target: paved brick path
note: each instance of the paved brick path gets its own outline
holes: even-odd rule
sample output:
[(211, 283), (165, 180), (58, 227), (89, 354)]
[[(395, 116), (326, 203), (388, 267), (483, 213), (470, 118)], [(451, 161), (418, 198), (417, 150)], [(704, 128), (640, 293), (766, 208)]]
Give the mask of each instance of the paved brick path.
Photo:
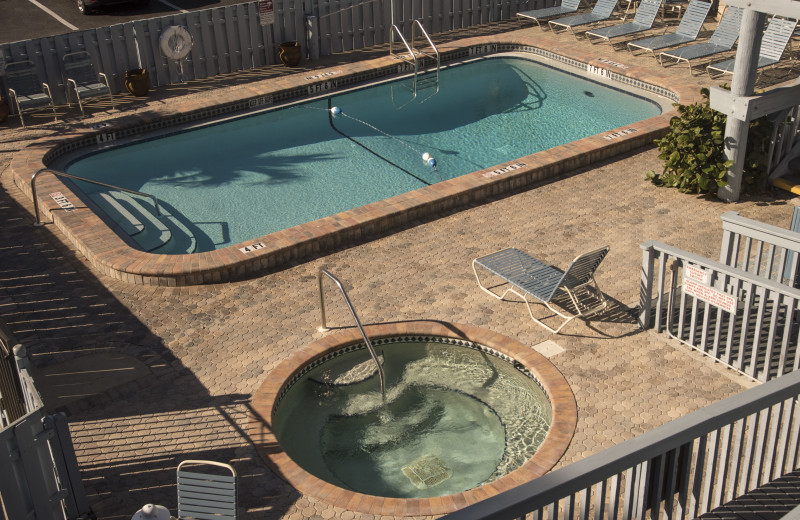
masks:
[[(180, 459), (193, 458), (230, 461), (240, 474), (240, 518), (332, 518), (369, 520), (373, 517), (332, 507), (310, 496), (301, 496), (265, 467), (244, 435), (249, 397), (276, 363), (320, 335), (316, 273), (323, 266), (344, 281), (363, 322), (434, 319), (484, 326), (532, 346), (550, 339), (565, 350), (550, 358), (571, 384), (578, 404), (578, 428), (559, 468), (743, 389), (751, 383), (670, 340), (635, 326), (642, 241), (655, 239), (716, 259), (721, 241), (720, 213), (731, 210), (775, 225), (788, 226), (793, 203), (779, 193), (747, 198), (735, 205), (655, 187), (643, 179), (647, 170), (662, 168), (655, 149), (648, 148), (509, 196), (281, 271), (237, 283), (173, 289), (130, 285), (103, 277), (85, 266), (81, 257), (53, 227), (32, 228), (31, 206), (6, 174), (10, 155), (31, 139), (57, 130), (57, 125), (42, 125), (26, 131), (3, 129), (0, 135), (0, 238), (0, 318), (8, 323), (42, 371), (55, 370), (65, 361), (94, 354), (114, 354), (147, 367), (146, 374), (121, 384), (110, 388), (92, 389), (92, 371), (78, 379), (72, 401), (60, 408), (67, 413), (90, 500), (100, 519), (127, 519), (146, 502), (160, 503), (176, 514), (175, 469)], [(612, 247), (597, 276), (601, 288), (614, 301), (610, 311), (588, 322), (576, 320), (557, 337), (532, 324), (522, 303), (496, 301), (477, 289), (470, 266), (472, 258), (512, 244), (562, 268), (578, 253), (606, 244)], [(328, 322), (334, 326), (350, 326), (344, 306), (332, 292)], [(640, 59), (599, 46), (590, 50), (618, 61)], [(110, 115), (97, 112), (87, 124)], [(87, 362), (87, 371), (104, 369)], [(563, 45), (576, 45), (567, 34)], [(130, 110), (147, 108), (130, 103)]]

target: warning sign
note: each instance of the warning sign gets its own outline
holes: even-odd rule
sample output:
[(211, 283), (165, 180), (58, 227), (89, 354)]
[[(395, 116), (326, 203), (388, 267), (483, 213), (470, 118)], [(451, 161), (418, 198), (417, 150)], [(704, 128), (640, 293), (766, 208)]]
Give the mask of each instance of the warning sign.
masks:
[(736, 312), (737, 300), (732, 296), (715, 289), (701, 284), (689, 278), (685, 278), (683, 284), (684, 292), (701, 300), (717, 307), (732, 314)]
[(701, 283), (707, 285), (709, 281), (708, 271), (700, 267), (689, 264), (684, 267), (685, 276), (690, 279)]
[(274, 24), (274, 7), (273, 0), (260, 0), (258, 3), (260, 25), (264, 26), (265, 25)]

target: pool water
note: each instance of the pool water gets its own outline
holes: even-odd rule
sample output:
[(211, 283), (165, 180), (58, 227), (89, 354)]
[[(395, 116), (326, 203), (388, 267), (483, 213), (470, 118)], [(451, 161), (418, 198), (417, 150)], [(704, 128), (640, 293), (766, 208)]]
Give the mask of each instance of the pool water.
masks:
[(399, 498), (415, 498), (440, 496), (472, 489), (509, 473), (533, 456), (547, 434), (552, 414), (549, 401), (535, 381), (508, 362), (478, 349), (443, 342), (409, 340), (375, 346), (381, 352), (386, 378), (386, 399), (382, 399), (375, 365), (365, 349), (342, 354), (310, 370), (288, 389), (273, 413), (273, 428), (283, 450), (305, 470), (326, 481), (344, 488), (366, 494)]
[[(442, 69), (438, 91), (423, 87), (413, 98), (409, 79), (385, 83), (218, 124), (100, 152), (72, 162), (65, 170), (69, 173), (152, 194), (196, 236), (198, 252), (219, 249), (498, 164), (660, 114), (659, 104), (522, 58), (494, 56)], [(103, 189), (80, 182), (80, 189), (88, 194)], [(427, 153), (437, 161), (435, 170), (422, 157)], [(334, 117), (331, 108), (338, 107), (342, 112)], [(180, 252), (161, 248), (160, 253)]]

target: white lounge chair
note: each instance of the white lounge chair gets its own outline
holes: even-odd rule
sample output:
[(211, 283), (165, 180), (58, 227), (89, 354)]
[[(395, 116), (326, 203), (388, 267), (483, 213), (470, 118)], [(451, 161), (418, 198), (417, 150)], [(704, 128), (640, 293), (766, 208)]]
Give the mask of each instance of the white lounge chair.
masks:
[(679, 62), (684, 61), (688, 64), (690, 73), (692, 73), (692, 60), (710, 56), (731, 50), (739, 37), (742, 13), (742, 8), (728, 6), (714, 33), (708, 41), (684, 46), (668, 51), (659, 54), (659, 62), (663, 67), (665, 58)]
[(657, 15), (663, 3), (663, 0), (641, 0), (641, 1), (632, 22), (619, 24), (586, 31), (585, 36), (590, 42), (594, 43), (601, 40), (611, 43), (611, 39), (636, 33), (645, 31), (651, 29)]
[(573, 13), (577, 12), (580, 4), (581, 0), (562, 0), (562, 5), (526, 11), (517, 13), (518, 16), (534, 20), (541, 29), (540, 20)]
[[(576, 257), (565, 271), (542, 262), (515, 248), (508, 248), (473, 260), (472, 265), (476, 279), (481, 289), (497, 299), (502, 299), (510, 292), (525, 300), (531, 319), (552, 333), (557, 333), (574, 318), (590, 316), (607, 308), (607, 301), (597, 285), (594, 274), (609, 250), (607, 246)], [(551, 311), (565, 320), (558, 328), (553, 329), (535, 317), (527, 297), (531, 297), (545, 305)], [(495, 293), (482, 283), (477, 270), (478, 265), (511, 285), (501, 294)], [(554, 298), (564, 292), (568, 295), (576, 311), (574, 315), (565, 314), (555, 309), (551, 304)], [(592, 304), (588, 306), (581, 300), (591, 296)]]
[(557, 29), (564, 30), (569, 30), (577, 37), (574, 30), (575, 27), (592, 24), (593, 23), (610, 19), (613, 12), (617, 5), (618, 0), (598, 0), (590, 13), (579, 14), (548, 21), (548, 23), (552, 31), (557, 33)]
[(711, 2), (700, 0), (691, 0), (675, 32), (628, 42), (627, 46), (630, 52), (635, 55), (634, 49), (641, 49), (650, 52), (653, 57), (655, 57), (655, 50), (691, 43), (696, 40), (711, 7)]
[[(178, 465), (177, 476), (178, 520), (237, 520), (237, 495), (236, 472), (230, 465), (213, 461), (201, 460), (185, 460)], [(199, 473), (185, 469), (190, 466), (195, 467), (217, 468), (215, 473)]]
[[(776, 64), (780, 61), (785, 50), (795, 30), (797, 24), (796, 20), (785, 19), (775, 17), (771, 18), (763, 35), (757, 63), (757, 69), (761, 69)], [(733, 74), (735, 59), (730, 59), (724, 61), (711, 64), (706, 67), (707, 74), (712, 77), (712, 72), (722, 74)]]

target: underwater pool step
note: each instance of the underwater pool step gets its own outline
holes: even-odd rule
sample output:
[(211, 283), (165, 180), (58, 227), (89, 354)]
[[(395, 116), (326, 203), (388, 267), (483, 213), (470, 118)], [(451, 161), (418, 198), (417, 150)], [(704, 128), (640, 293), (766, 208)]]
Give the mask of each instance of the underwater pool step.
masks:
[(124, 192), (116, 191), (111, 190), (108, 194), (115, 199), (117, 203), (144, 225), (144, 227), (142, 231), (132, 236), (133, 240), (138, 244), (146, 251), (151, 251), (161, 247), (170, 241), (172, 233), (169, 229), (156, 215), (155, 207), (150, 205), (148, 201), (138, 199)]
[(109, 193), (103, 192), (90, 193), (90, 198), (116, 223), (121, 227), (124, 232), (130, 236), (140, 233), (144, 229), (144, 225), (112, 196)]
[(174, 216), (168, 213), (162, 208), (162, 216), (158, 217), (171, 229), (171, 240), (162, 246), (151, 251), (151, 252), (161, 254), (189, 254), (195, 252), (197, 243), (195, 236), (181, 220)]

